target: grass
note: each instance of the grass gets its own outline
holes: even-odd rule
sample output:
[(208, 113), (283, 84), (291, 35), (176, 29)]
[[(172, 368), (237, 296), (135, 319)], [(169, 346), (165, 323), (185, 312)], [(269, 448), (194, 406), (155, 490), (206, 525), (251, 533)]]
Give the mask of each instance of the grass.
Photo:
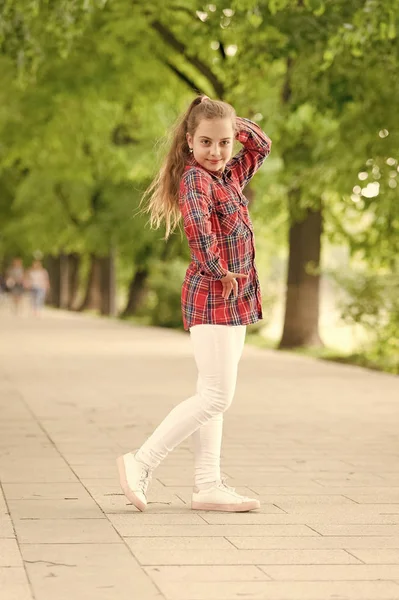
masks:
[(369, 369), (397, 374), (399, 370), (387, 366), (386, 362), (374, 360), (365, 353), (355, 352), (347, 354), (340, 352), (334, 348), (324, 347), (318, 348), (314, 347), (289, 349), (280, 350), (275, 340), (272, 340), (263, 336), (258, 333), (248, 333), (246, 342), (257, 347), (275, 350), (282, 352), (286, 352), (317, 359), (358, 366)]

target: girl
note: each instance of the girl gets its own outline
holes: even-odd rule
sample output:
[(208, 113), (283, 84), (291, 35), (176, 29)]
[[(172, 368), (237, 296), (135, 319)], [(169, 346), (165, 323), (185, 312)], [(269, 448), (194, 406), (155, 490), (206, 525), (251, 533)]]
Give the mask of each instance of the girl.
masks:
[[(165, 220), (167, 238), (182, 216), (185, 232), (191, 252), (191, 260), (182, 287), (182, 309), (184, 326), (190, 333), (198, 374), (196, 394), (175, 407), (153, 433), (138, 450), (120, 457), (118, 463), (121, 486), (127, 498), (141, 511), (146, 509), (146, 495), (152, 472), (171, 451), (189, 436), (193, 435), (195, 463), (195, 483), (191, 506), (194, 510), (247, 511), (259, 508), (259, 501), (241, 496), (221, 480), (220, 466), (223, 420), (223, 414), (230, 406), (234, 396), (238, 365), (244, 345), (246, 326), (262, 318), (259, 282), (255, 264), (254, 234), (243, 190), (270, 152), (271, 141), (254, 122), (236, 116), (234, 109), (227, 103), (199, 96), (192, 103), (176, 127), (171, 147), (159, 174), (148, 190), (151, 225), (158, 227)], [(241, 151), (231, 159), (234, 139), (244, 145)]]

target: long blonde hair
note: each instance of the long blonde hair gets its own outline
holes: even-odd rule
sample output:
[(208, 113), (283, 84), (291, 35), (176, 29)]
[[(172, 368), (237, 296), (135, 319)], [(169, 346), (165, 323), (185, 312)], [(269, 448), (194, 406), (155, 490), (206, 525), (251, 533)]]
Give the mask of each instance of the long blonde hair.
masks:
[(142, 199), (147, 205), (145, 209), (150, 215), (151, 228), (158, 229), (164, 221), (166, 226), (165, 239), (167, 239), (177, 226), (181, 217), (179, 206), (179, 192), (180, 182), (190, 155), (187, 139), (187, 133), (193, 137), (201, 119), (216, 119), (231, 118), (235, 128), (235, 111), (231, 105), (222, 101), (212, 100), (202, 95), (197, 97), (192, 101), (187, 110), (179, 119), (172, 130), (172, 139), (169, 150), (157, 175), (144, 194)]

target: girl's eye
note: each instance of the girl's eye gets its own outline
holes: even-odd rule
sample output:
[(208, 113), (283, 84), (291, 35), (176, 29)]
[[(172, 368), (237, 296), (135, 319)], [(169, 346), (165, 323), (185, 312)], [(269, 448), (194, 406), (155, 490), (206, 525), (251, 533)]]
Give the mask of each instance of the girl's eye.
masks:
[[(222, 146), (226, 146), (230, 144), (229, 140), (222, 140), (224, 141), (220, 142)], [(210, 143), (210, 141), (208, 140), (201, 140), (201, 144), (205, 145), (209, 145)]]

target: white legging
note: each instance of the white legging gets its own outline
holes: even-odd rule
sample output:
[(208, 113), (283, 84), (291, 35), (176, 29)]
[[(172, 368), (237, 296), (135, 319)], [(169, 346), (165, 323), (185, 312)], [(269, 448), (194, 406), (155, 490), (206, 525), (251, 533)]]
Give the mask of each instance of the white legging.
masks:
[(235, 391), (238, 366), (245, 340), (246, 326), (233, 326), (204, 324), (193, 326), (189, 331), (194, 350), (194, 355), (198, 371), (197, 391), (195, 395), (177, 405), (167, 416), (137, 452), (136, 458), (146, 464), (152, 469), (158, 466), (163, 459), (186, 438), (193, 434), (195, 465), (195, 485), (201, 488), (220, 479), (220, 460), (223, 426), (223, 413), (230, 407)]

